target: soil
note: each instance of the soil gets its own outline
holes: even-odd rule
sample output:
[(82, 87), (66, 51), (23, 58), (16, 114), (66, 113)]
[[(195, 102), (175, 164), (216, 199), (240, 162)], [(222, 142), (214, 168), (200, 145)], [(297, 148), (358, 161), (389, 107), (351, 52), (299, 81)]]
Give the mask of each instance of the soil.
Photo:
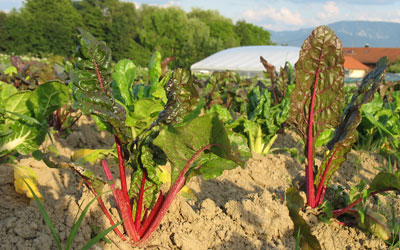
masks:
[[(177, 197), (146, 249), (173, 249), (194, 250), (211, 249), (222, 250), (295, 249), (296, 240), (293, 236), (294, 225), (289, 216), (289, 212), (283, 200), (284, 191), (293, 185), (302, 187), (304, 178), (304, 165), (284, 151), (277, 151), (266, 156), (253, 155), (246, 167), (224, 172), (221, 176), (213, 180), (204, 180), (199, 177), (192, 178), (188, 185), (195, 195), (196, 200), (187, 200), (181, 196)], [(35, 202), (15, 192), (13, 184), (13, 168), (9, 165), (0, 165), (0, 249), (57, 249), (56, 243)], [(65, 244), (68, 234), (77, 214), (94, 197), (81, 182), (81, 178), (70, 169), (58, 168), (49, 168), (43, 163), (27, 157), (17, 158), (18, 164), (31, 166), (38, 175), (39, 189), (45, 200), (44, 206), (61, 238), (61, 242)], [(301, 214), (311, 226), (312, 233), (317, 237), (323, 249), (386, 249), (387, 247), (382, 240), (356, 227), (343, 226), (334, 221), (329, 224), (320, 221), (314, 214), (308, 210)], [(65, 139), (54, 137), (53, 142), (60, 155), (55, 160), (68, 162), (74, 150), (80, 148), (108, 148), (114, 141), (104, 133), (96, 133), (93, 128), (93, 122), (83, 116)], [(371, 180), (378, 171), (377, 167), (383, 167), (383, 158), (368, 152), (352, 151), (343, 167), (336, 173), (332, 181), (333, 185), (341, 185), (347, 188), (358, 183), (362, 179)], [(110, 226), (96, 201), (91, 207), (73, 243), (72, 249), (81, 249), (95, 234), (97, 228), (103, 230)], [(100, 242), (91, 249), (138, 249), (120, 240), (112, 231), (107, 236), (113, 243)], [(274, 147), (301, 148), (292, 132), (278, 137)], [(399, 194), (379, 198), (383, 204), (389, 204), (396, 209), (396, 214), (400, 214)], [(117, 222), (119, 218), (111, 195), (105, 195), (104, 201)], [(52, 141), (48, 140), (43, 146), (44, 150), (51, 148)], [(98, 174), (102, 175), (98, 166), (87, 166), (93, 168)], [(371, 206), (376, 206), (376, 199), (372, 199)]]

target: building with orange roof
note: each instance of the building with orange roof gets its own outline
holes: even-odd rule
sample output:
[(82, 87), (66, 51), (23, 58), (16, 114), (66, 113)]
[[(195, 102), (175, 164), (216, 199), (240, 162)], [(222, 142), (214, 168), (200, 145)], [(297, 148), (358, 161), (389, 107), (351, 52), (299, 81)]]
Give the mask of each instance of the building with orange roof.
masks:
[(362, 78), (370, 69), (368, 66), (355, 59), (354, 57), (348, 56), (344, 56), (345, 61), (344, 62), (344, 67), (349, 78)]
[(376, 63), (380, 58), (384, 56), (388, 57), (388, 58), (390, 62), (391, 63), (395, 62), (400, 56), (400, 48), (372, 48), (367, 46), (365, 47), (347, 47), (343, 48), (343, 55), (352, 57), (363, 64), (367, 65), (370, 69), (374, 68), (376, 64)]

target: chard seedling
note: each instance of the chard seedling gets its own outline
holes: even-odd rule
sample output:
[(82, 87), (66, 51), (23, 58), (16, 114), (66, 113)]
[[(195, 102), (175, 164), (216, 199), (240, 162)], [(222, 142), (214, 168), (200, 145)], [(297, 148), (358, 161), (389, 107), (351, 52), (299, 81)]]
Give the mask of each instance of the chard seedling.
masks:
[[(113, 195), (121, 217), (124, 221), (125, 236), (118, 230), (114, 230), (120, 238), (136, 245), (144, 244), (158, 227), (179, 191), (192, 176), (201, 175), (206, 179), (218, 177), (225, 169), (233, 169), (239, 165), (243, 166), (249, 155), (247, 147), (237, 142), (242, 142), (234, 133), (228, 134), (223, 124), (215, 113), (199, 116), (204, 106), (190, 77), (184, 70), (169, 72), (160, 80), (162, 72), (161, 65), (161, 56), (157, 51), (153, 56), (149, 66), (149, 83), (135, 83), (136, 67), (131, 60), (123, 60), (117, 63), (113, 69), (111, 65), (111, 53), (104, 43), (95, 39), (90, 33), (80, 29), (80, 46), (78, 51), (76, 67), (73, 74), (74, 96), (78, 102), (83, 113), (92, 115), (100, 129), (106, 130), (114, 135), (121, 183), (121, 188), (117, 187), (106, 159), (101, 161), (107, 180), (113, 190)], [(161, 189), (160, 171), (158, 167), (169, 161), (171, 168), (171, 187), (166, 191)], [(82, 172), (88, 186), (95, 194), (100, 192), (102, 184)], [(104, 203), (98, 199), (103, 210), (113, 226), (114, 223)], [(126, 172), (128, 167), (132, 171), (130, 182)]]

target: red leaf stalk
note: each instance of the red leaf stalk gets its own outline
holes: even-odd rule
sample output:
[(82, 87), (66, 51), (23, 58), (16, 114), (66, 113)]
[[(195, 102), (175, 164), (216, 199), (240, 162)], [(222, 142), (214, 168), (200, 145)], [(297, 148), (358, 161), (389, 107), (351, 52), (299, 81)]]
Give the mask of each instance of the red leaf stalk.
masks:
[(321, 62), (323, 53), (321, 52), (319, 59), (318, 69), (317, 69), (315, 81), (314, 81), (312, 97), (310, 107), (309, 121), (308, 125), (307, 148), (307, 156), (306, 177), (306, 187), (307, 199), (308, 205), (315, 209), (316, 206), (314, 183), (313, 169), (314, 161), (313, 157), (314, 155), (313, 133), (314, 123), (314, 114), (315, 102), (317, 90), (317, 85), (319, 80), (319, 76), (321, 69)]
[[(346, 207), (342, 209), (334, 210), (333, 213), (333, 217), (337, 217), (345, 213), (350, 212), (348, 211), (356, 205), (360, 203), (363, 199), (362, 197), (361, 197)], [(392, 188), (387, 188), (382, 190), (371, 192), (368, 197), (369, 197), (376, 194), (388, 191), (393, 191), (398, 189)]]
[(95, 58), (94, 60), (94, 64), (96, 72), (97, 77), (100, 84), (101, 88), (102, 89), (105, 94), (106, 92), (106, 91), (103, 84), (101, 77), (101, 74), (100, 74)]
[(192, 156), (183, 169), (180, 173), (176, 181), (169, 191), (167, 195), (154, 219), (151, 223), (148, 229), (145, 231), (140, 243), (142, 244), (146, 242), (150, 238), (151, 234), (155, 231), (161, 222), (162, 219), (168, 210), (172, 203), (174, 199), (186, 181), (186, 174), (190, 166), (192, 165), (196, 158), (198, 158), (202, 152), (210, 148), (216, 144), (210, 144), (205, 146), (199, 150)]
[[(96, 199), (100, 205), (102, 210), (108, 219), (110, 223), (112, 226), (116, 224), (115, 223), (112, 218), (110, 214), (105, 206), (105, 205), (101, 198), (100, 197)], [(97, 196), (97, 192), (94, 189), (91, 184), (87, 179), (83, 178), (83, 179), (91, 191), (95, 196)], [(114, 231), (124, 242), (126, 239), (118, 228), (113, 228)], [(113, 191), (114, 193), (114, 190)]]
[(118, 136), (115, 136), (116, 146), (118, 154), (118, 159), (120, 175), (121, 184), (121, 188), (124, 195), (125, 202), (129, 204), (130, 207), (130, 199), (129, 199), (127, 186), (125, 170), (123, 159), (121, 143), (120, 138), (119, 140)]
[[(136, 242), (139, 241), (139, 236), (134, 225), (131, 206), (129, 200), (130, 199), (126, 200), (126, 197), (128, 197), (128, 194), (123, 192), (125, 191), (119, 189), (115, 189), (115, 184), (112, 177), (110, 170), (105, 160), (102, 160), (102, 165), (108, 181), (113, 181), (113, 184), (110, 186), (114, 189), (113, 194), (119, 211), (120, 211), (122, 219), (126, 220), (123, 222), (126, 232), (130, 238), (131, 239)], [(123, 179), (121, 177), (121, 184)]]
[(140, 189), (139, 197), (137, 203), (136, 213), (135, 222), (135, 227), (137, 231), (140, 229), (141, 225), (141, 219), (143, 203), (143, 199), (144, 195), (146, 178), (146, 172), (143, 172), (143, 176)]
[(333, 153), (330, 158), (325, 169), (319, 184), (318, 186), (316, 198), (317, 204), (315, 205), (319, 205), (322, 203), (324, 196), (326, 188), (326, 185), (324, 185), (325, 179), (327, 174), (329, 170), (334, 157), (336, 154), (340, 146), (338, 146)]

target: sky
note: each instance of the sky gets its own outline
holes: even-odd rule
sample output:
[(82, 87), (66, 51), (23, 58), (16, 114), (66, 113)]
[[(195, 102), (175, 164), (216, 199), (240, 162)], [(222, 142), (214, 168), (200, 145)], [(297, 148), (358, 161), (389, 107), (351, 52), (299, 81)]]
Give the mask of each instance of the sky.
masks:
[[(241, 20), (263, 27), (268, 30), (282, 31), (283, 30), (297, 30), (303, 28), (308, 28), (340, 21), (356, 20), (397, 22), (400, 23), (400, 0), (355, 0), (351, 1), (339, 0), (334, 1), (324, 0), (171, 0), (122, 0), (126, 2), (133, 2), (138, 8), (141, 4), (156, 5), (162, 7), (177, 6), (189, 12), (194, 7), (198, 7), (202, 9), (208, 9), (217, 10), (223, 15), (230, 18), (235, 22)], [(22, 6), (23, 0), (0, 0), (0, 10), (9, 11), (14, 8), (18, 8)]]

